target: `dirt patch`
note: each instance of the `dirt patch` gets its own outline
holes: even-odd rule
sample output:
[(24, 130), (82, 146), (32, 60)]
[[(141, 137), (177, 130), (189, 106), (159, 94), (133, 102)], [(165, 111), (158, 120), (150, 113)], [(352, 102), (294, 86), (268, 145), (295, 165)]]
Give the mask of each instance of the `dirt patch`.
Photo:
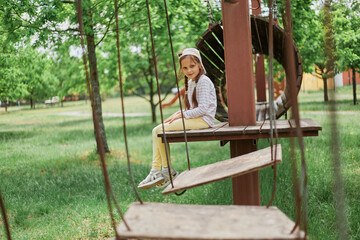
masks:
[(42, 121), (40, 120), (32, 120), (30, 121), (16, 121), (13, 123), (17, 125), (28, 124), (35, 124), (42, 123)]

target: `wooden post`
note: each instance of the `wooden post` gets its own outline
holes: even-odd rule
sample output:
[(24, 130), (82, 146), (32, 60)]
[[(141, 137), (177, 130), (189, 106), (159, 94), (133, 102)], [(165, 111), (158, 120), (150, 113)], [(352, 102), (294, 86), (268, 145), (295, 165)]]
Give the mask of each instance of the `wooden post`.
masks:
[[(234, 0), (230, 1), (222, 1), (223, 26), (224, 36), (225, 58), (227, 86), (229, 126), (250, 125), (256, 125), (255, 110), (255, 98), (253, 76), (252, 49), (252, 45), (250, 27), (249, 5), (248, 1), (240, 0)], [(238, 177), (233, 178), (233, 200), (235, 205), (260, 205), (260, 192), (258, 171)], [(242, 155), (250, 152), (256, 150), (256, 145), (253, 140), (241, 140), (237, 141), (230, 141), (231, 157)]]
[[(255, 57), (255, 69), (256, 75), (255, 73), (256, 83), (256, 90), (257, 102), (266, 102), (266, 89), (265, 72), (264, 59), (264, 55), (260, 54), (256, 54)], [(252, 14), (257, 16), (261, 14), (261, 6), (262, 5), (258, 6), (259, 3), (258, 0), (252, 0), (252, 5), (253, 11), (252, 9)]]

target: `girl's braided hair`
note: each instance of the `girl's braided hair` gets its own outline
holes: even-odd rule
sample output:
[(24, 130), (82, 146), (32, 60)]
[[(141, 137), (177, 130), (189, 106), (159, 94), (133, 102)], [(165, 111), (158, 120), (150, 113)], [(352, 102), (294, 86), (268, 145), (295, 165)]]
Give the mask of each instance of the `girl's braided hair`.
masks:
[[(205, 74), (205, 70), (204, 70), (200, 61), (196, 56), (192, 55), (187, 55), (181, 58), (182, 54), (181, 52), (178, 56), (179, 56), (180, 66), (180, 74), (182, 73), (181, 68), (182, 70), (181, 62), (185, 57), (189, 57), (190, 59), (196, 63), (197, 63), (200, 68), (200, 70), (197, 76), (193, 79), (191, 80), (193, 81), (196, 83), (197, 83), (200, 77), (204, 74)], [(184, 76), (185, 88), (185, 93), (183, 101), (184, 101), (185, 110), (189, 109), (190, 107), (190, 105), (188, 97), (188, 77), (186, 76)], [(192, 100), (194, 104), (194, 108), (198, 106), (198, 103), (196, 97), (196, 85), (195, 87), (192, 96)]]

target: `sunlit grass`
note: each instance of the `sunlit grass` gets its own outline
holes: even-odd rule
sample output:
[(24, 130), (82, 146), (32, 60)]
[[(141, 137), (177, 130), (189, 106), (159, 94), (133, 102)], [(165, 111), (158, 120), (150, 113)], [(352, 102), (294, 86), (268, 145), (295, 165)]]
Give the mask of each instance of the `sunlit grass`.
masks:
[[(90, 115), (63, 115), (58, 113), (71, 112), (90, 113), (89, 102), (65, 102), (64, 107), (56, 106), (39, 106), (34, 111), (26, 108), (10, 107), (7, 114), (0, 110), (0, 186), (7, 209), (14, 239), (105, 239), (113, 235), (109, 217), (101, 170), (97, 156), (94, 152), (96, 146), (93, 134), (93, 127)], [(310, 239), (337, 239), (332, 162), (330, 154), (330, 133), (329, 114), (325, 112), (327, 105), (322, 102), (322, 92), (300, 94), (301, 118), (311, 118), (322, 125), (323, 129), (317, 137), (305, 137), (305, 145), (308, 173), (309, 206), (308, 210)], [(359, 190), (360, 176), (360, 128), (358, 121), (360, 114), (357, 106), (347, 108), (343, 108), (338, 116), (339, 140), (346, 196), (347, 212), (352, 239), (360, 239), (360, 207), (358, 203), (360, 196)], [(137, 201), (128, 176), (121, 117), (104, 117), (104, 121), (109, 145), (112, 151), (107, 157), (108, 168), (113, 187), (121, 208), (125, 211), (131, 202)], [(151, 115), (139, 117), (127, 117), (126, 121), (131, 162), (136, 183), (143, 179), (149, 171), (152, 157), (151, 130), (156, 124), (151, 124)], [(141, 190), (140, 195), (144, 201), (195, 204), (232, 204), (231, 180), (226, 180), (190, 190), (180, 197), (173, 195), (163, 196), (160, 189)], [(280, 139), (283, 151), (283, 162), (278, 166), (277, 191), (273, 205), (279, 207), (291, 220), (295, 218), (290, 151), (291, 145), (289, 139)], [(189, 152), (192, 166), (199, 166), (229, 158), (229, 144), (221, 148), (218, 141), (189, 143)], [(273, 170), (269, 168), (260, 171), (261, 189), (261, 201), (264, 206), (271, 197)], [(175, 168), (180, 171), (187, 168), (185, 145), (181, 143), (171, 144), (172, 161)], [(150, 113), (148, 103), (140, 98), (130, 97), (125, 99), (126, 113)], [(103, 104), (103, 113), (121, 113), (120, 99), (109, 98)], [(351, 88), (339, 90), (343, 97), (342, 101), (352, 103)], [(177, 110), (175, 106), (164, 110), (165, 117)], [(269, 145), (268, 140), (260, 140), (258, 146), (261, 148)], [(5, 238), (4, 231), (0, 230), (0, 239)], [(2, 230), (3, 224), (0, 220), (0, 226)]]

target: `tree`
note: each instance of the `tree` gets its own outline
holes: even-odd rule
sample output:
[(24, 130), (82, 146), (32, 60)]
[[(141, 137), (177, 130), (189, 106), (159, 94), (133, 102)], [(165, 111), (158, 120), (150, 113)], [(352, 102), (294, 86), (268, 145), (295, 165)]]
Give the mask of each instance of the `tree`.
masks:
[(318, 15), (313, 15), (312, 26), (313, 28), (311, 32), (311, 39), (308, 44), (308, 48), (311, 49), (309, 53), (311, 53), (306, 55), (315, 65), (315, 70), (313, 74), (323, 80), (324, 92), (324, 101), (327, 102), (328, 100), (328, 79), (335, 78), (336, 62), (336, 54), (334, 36), (334, 32), (332, 20), (333, 19), (332, 6), (331, 7), (332, 1), (330, 0), (325, 0), (321, 9)]
[[(332, 14), (331, 1), (325, 0), (319, 12), (317, 10), (318, 6), (314, 5), (314, 1), (306, 0), (296, 0), (291, 1), (293, 26), (293, 37), (302, 57), (304, 72), (313, 72), (313, 74), (323, 80), (324, 88), (324, 101), (328, 101), (328, 90), (327, 81), (335, 76), (335, 66), (336, 54), (334, 40), (334, 32), (332, 22)], [(278, 2), (280, 15), (280, 23), (283, 23), (284, 11), (283, 1)]]
[(56, 53), (53, 59), (53, 64), (51, 65), (52, 71), (58, 80), (56, 87), (56, 94), (61, 100), (61, 106), (63, 106), (63, 98), (70, 94), (82, 93), (86, 93), (86, 83), (84, 80), (84, 69), (82, 61), (77, 57), (79, 56), (72, 55), (71, 51), (72, 47), (67, 44), (65, 44), (56, 48)]
[[(35, 46), (44, 45), (48, 47), (60, 46), (65, 41), (71, 41), (76, 42), (79, 46), (79, 37), (75, 6), (75, 1), (30, 0), (24, 0), (19, 2), (9, 1), (3, 1), (2, 7), (0, 11), (3, 11), (3, 17), (2, 22), (5, 27), (4, 31), (10, 32), (14, 41), (19, 40), (24, 36), (29, 39), (36, 37)], [(110, 26), (113, 22), (114, 16), (113, 1), (101, 1), (103, 2), (93, 1), (88, 1), (83, 6), (85, 31), (87, 43), (87, 52), (89, 61), (90, 77), (96, 110), (97, 118), (99, 122), (101, 136), (105, 152), (109, 152), (102, 115), (102, 111), (100, 93), (100, 87), (98, 77), (96, 51), (96, 47), (100, 44), (107, 34)]]
[(22, 54), (20, 62), (17, 66), (22, 73), (22, 81), (26, 88), (26, 92), (23, 97), (26, 99), (30, 100), (31, 108), (35, 108), (35, 102), (41, 100), (54, 96), (57, 79), (54, 75), (50, 73), (50, 68), (52, 61), (48, 58), (46, 54), (41, 54), (36, 50), (29, 47), (22, 51)]
[[(145, 1), (130, 1), (120, 9), (119, 17), (122, 64), (123, 79), (127, 94), (132, 94), (140, 96), (149, 102), (152, 115), (152, 122), (156, 122), (156, 110), (159, 105), (154, 68), (154, 60), (152, 54), (151, 41), (147, 16), (147, 12)], [(203, 32), (207, 29), (208, 23), (207, 19), (206, 6), (202, 4), (200, 0), (184, 1), (178, 1), (172, 0), (167, 2), (172, 38), (174, 46), (175, 54), (185, 47), (194, 47)], [(150, 6), (152, 26), (155, 42), (155, 48), (160, 88), (162, 95), (162, 100), (164, 100), (176, 83), (173, 68), (171, 51), (169, 41), (168, 31), (163, 0), (150, 1)], [(106, 61), (102, 61), (103, 70), (99, 74), (103, 80), (108, 80), (107, 84), (115, 86), (117, 83), (117, 74), (116, 63), (117, 59), (115, 45), (115, 35), (105, 40), (100, 49), (106, 56)]]
[(22, 75), (20, 69), (16, 68), (16, 64), (18, 61), (18, 57), (12, 53), (7, 53), (1, 52), (0, 57), (0, 101), (5, 103), (5, 111), (7, 111), (7, 101), (13, 101), (18, 100), (22, 94), (25, 90), (25, 86), (21, 83), (21, 79)]
[(356, 91), (356, 83), (355, 74), (360, 68), (360, 3), (356, 1), (351, 1), (341, 1), (335, 5), (334, 9), (336, 9), (334, 15), (335, 40), (336, 40), (337, 51), (339, 56), (338, 64), (340, 70), (352, 69), (353, 78), (353, 103), (355, 106), (357, 102)]
[[(25, 89), (21, 82), (22, 73), (16, 66), (20, 58), (17, 50), (12, 43), (8, 41), (8, 33), (4, 33), (0, 35), (0, 100), (5, 106), (5, 111), (7, 111), (7, 101), (13, 101), (18, 100), (21, 96)], [(0, 31), (3, 31), (2, 26), (0, 26)], [(1, 11), (0, 13), (0, 17), (2, 17)]]

